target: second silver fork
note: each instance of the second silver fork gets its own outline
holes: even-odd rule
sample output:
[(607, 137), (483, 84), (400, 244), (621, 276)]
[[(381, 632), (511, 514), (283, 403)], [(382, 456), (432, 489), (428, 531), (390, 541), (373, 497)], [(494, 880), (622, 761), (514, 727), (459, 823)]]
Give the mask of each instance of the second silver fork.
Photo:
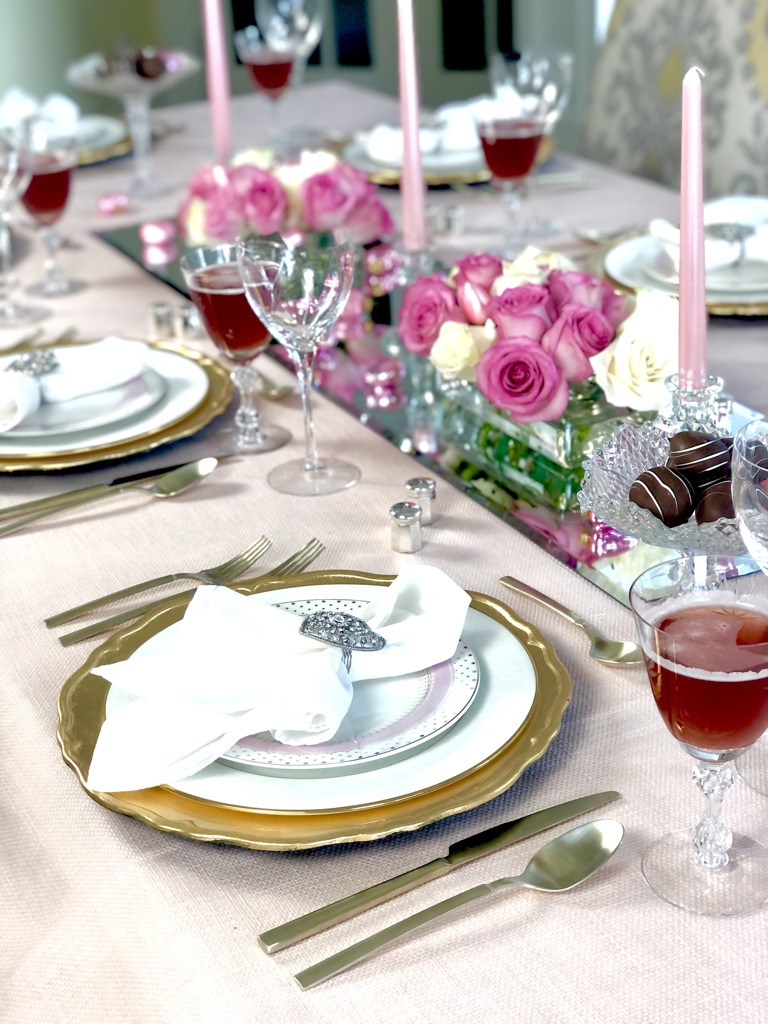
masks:
[[(80, 641), (91, 638), (126, 622), (162, 607), (171, 599), (163, 598), (115, 615), (59, 637), (59, 642), (65, 647)], [(324, 551), (326, 547), (316, 538), (315, 537), (279, 565), (255, 578), (267, 578), (283, 576), (301, 572)], [(175, 597), (191, 597), (195, 592), (194, 588), (175, 595)]]

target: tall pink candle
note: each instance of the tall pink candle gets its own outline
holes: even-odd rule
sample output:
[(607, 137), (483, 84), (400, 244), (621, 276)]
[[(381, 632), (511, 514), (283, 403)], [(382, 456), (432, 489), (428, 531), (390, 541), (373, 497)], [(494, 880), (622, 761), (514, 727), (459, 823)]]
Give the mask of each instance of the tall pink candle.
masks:
[(703, 389), (707, 378), (707, 311), (706, 304), (703, 211), (702, 108), (701, 71), (694, 66), (684, 76), (682, 88), (682, 135), (681, 158), (680, 237), (679, 294), (679, 358), (678, 381), (681, 388), (694, 390)]
[(228, 163), (231, 154), (230, 92), (229, 65), (225, 36), (221, 0), (203, 0), (203, 12), (205, 43), (206, 82), (212, 125), (215, 157), (221, 163)]
[(420, 252), (426, 250), (425, 185), (422, 170), (419, 136), (420, 109), (413, 12), (413, 0), (398, 0), (398, 29), (399, 85), (401, 124), (403, 135), (403, 157), (400, 187), (400, 193), (402, 202), (403, 244), (406, 252)]

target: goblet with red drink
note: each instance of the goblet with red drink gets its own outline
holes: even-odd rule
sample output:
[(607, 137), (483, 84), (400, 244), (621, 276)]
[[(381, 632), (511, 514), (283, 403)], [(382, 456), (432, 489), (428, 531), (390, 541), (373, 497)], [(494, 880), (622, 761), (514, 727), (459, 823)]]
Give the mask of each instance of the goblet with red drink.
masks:
[(640, 575), (630, 588), (630, 604), (637, 624), (653, 696), (668, 730), (697, 761), (692, 777), (707, 802), (699, 825), (671, 833), (653, 843), (642, 859), (642, 872), (649, 886), (665, 901), (700, 914), (726, 916), (753, 910), (768, 900), (768, 850), (753, 840), (733, 832), (721, 820), (721, 802), (737, 776), (731, 762), (755, 743), (768, 727), (768, 579), (751, 559), (688, 555), (652, 567)]
[(58, 264), (57, 255), (60, 248), (60, 241), (56, 225), (63, 215), (69, 198), (72, 178), (78, 157), (75, 137), (58, 135), (54, 126), (38, 120), (31, 127), (30, 177), (20, 202), (36, 225), (47, 251), (43, 280), (29, 288), (32, 293), (48, 297), (71, 293), (81, 287), (80, 283), (69, 279)]
[(231, 378), (241, 397), (235, 420), (238, 431), (235, 440), (237, 451), (245, 453), (258, 453), (277, 449), (291, 440), (291, 432), (278, 425), (261, 426), (255, 398), (259, 375), (252, 363), (269, 345), (271, 335), (249, 304), (239, 272), (235, 246), (224, 245), (213, 249), (199, 248), (190, 251), (181, 259), (181, 266), (190, 296), (198, 310), (204, 326), (210, 338), (231, 364)]
[(251, 26), (235, 33), (235, 44), (239, 59), (246, 68), (256, 90), (264, 94), (268, 101), (270, 117), (270, 144), (277, 153), (281, 150), (281, 110), (280, 101), (290, 84), (294, 63), (298, 55), (296, 51), (289, 48), (276, 49), (271, 46), (256, 26)]

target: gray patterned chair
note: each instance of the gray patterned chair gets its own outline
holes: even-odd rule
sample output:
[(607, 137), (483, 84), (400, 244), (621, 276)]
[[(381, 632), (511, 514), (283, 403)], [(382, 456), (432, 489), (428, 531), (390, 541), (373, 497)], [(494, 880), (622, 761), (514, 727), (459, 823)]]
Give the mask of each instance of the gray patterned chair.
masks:
[(617, 0), (606, 39), (595, 59), (585, 141), (585, 155), (601, 163), (678, 187), (680, 170), (681, 84), (685, 71), (695, 64), (703, 69), (705, 173), (705, 187), (708, 198), (729, 194), (768, 194), (768, 5), (765, 0)]

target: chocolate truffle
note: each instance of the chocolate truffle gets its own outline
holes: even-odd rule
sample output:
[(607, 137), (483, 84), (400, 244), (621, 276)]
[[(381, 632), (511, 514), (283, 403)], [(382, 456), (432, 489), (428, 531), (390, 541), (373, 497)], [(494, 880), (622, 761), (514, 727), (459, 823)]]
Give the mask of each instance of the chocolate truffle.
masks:
[(647, 509), (667, 526), (674, 527), (682, 524), (689, 518), (693, 510), (694, 490), (690, 483), (679, 473), (667, 466), (651, 468), (641, 473), (630, 487), (629, 499), (641, 507)]
[(668, 460), (668, 466), (683, 474), (692, 482), (699, 487), (725, 479), (729, 476), (732, 439), (721, 439), (696, 431), (683, 431), (670, 437), (670, 454)]
[(696, 521), (699, 525), (709, 522), (714, 522), (721, 518), (735, 519), (735, 515), (730, 482), (726, 480), (711, 485), (702, 492), (696, 508)]
[(135, 65), (136, 73), (141, 77), (149, 79), (154, 79), (159, 77), (165, 73), (165, 64), (162, 58), (154, 50), (146, 49), (136, 54)]

